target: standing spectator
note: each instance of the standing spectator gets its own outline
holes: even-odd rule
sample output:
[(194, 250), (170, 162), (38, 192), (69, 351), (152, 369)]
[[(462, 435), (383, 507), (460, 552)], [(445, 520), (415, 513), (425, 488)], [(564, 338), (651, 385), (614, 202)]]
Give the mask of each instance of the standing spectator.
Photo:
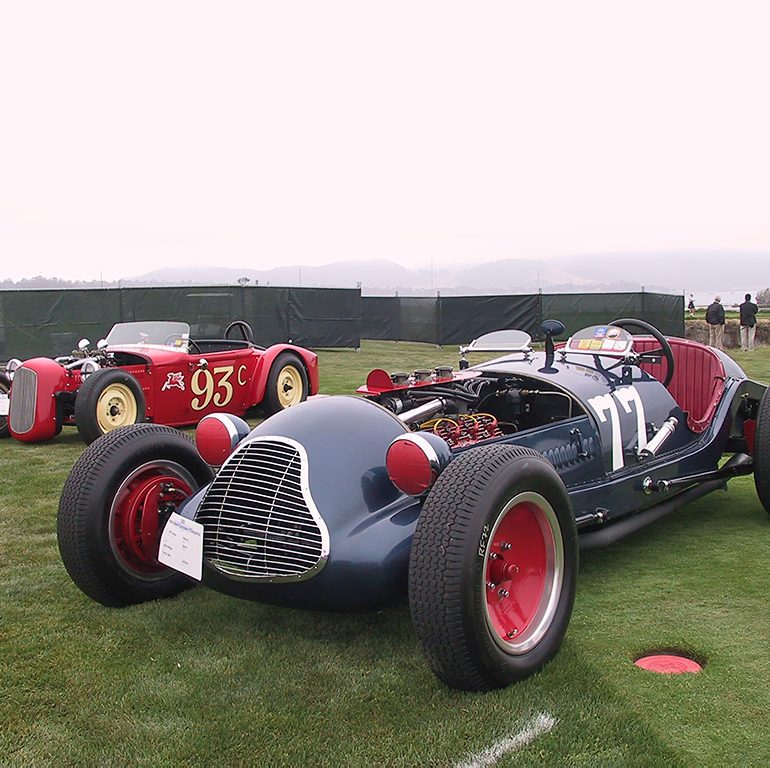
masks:
[(756, 328), (756, 316), (759, 310), (756, 303), (751, 302), (751, 294), (747, 293), (745, 296), (745, 301), (739, 305), (740, 317), (740, 329), (741, 351), (753, 351)]
[(693, 317), (696, 308), (692, 292), (689, 296), (689, 299), (687, 307), (688, 311), (690, 317)]
[(725, 320), (725, 314), (721, 302), (720, 296), (716, 295), (713, 302), (708, 307), (706, 311), (706, 320), (709, 330), (709, 339), (708, 344), (716, 349), (723, 350), (723, 335)]

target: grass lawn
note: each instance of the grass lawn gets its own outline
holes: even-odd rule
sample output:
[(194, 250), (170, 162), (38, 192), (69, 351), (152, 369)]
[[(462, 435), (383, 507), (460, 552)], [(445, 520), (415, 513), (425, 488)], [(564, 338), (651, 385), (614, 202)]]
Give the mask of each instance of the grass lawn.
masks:
[[(757, 501), (752, 478), (742, 478), (610, 548), (583, 554), (575, 609), (562, 652), (542, 672), (522, 683), (492, 694), (464, 694), (446, 689), (429, 671), (412, 631), (406, 602), (376, 614), (334, 615), (299, 611), (239, 601), (199, 587), (170, 600), (121, 609), (107, 609), (89, 600), (72, 584), (59, 559), (54, 528), (58, 496), (67, 472), (84, 447), (74, 431), (68, 430), (48, 444), (29, 446), (8, 439), (0, 443), (0, 760), (1, 766), (360, 765), (453, 765), (517, 732), (541, 712), (558, 721), (550, 732), (495, 764), (503, 766), (770, 766), (770, 611), (767, 596), (770, 519)], [(373, 366), (402, 371), (457, 359), (456, 349), (409, 343), (365, 342), (361, 351), (321, 351), (322, 391), (349, 394)], [(642, 650), (667, 647), (686, 648), (707, 660), (702, 674), (667, 676), (641, 671), (631, 663)], [(770, 348), (734, 355), (751, 377), (770, 381)]]

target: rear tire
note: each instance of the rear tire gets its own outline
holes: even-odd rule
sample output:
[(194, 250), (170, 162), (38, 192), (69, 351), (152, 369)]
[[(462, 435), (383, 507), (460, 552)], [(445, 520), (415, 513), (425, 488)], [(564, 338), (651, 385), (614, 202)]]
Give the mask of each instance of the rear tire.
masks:
[(533, 674), (555, 655), (560, 647), (570, 618), (575, 594), (578, 560), (577, 535), (570, 501), (563, 483), (551, 464), (540, 454), (528, 448), (496, 445), (471, 450), (455, 458), (437, 480), (423, 507), (412, 544), (409, 571), (409, 600), (413, 623), (433, 672), (450, 687), (472, 691), (482, 691), (505, 686)]
[(759, 499), (766, 512), (770, 515), (770, 388), (768, 388), (763, 396), (758, 409), (753, 459), (754, 459), (754, 475), (755, 485)]
[(308, 393), (308, 378), (304, 365), (296, 354), (289, 352), (283, 352), (277, 356), (272, 365), (269, 372), (263, 404), (265, 415), (269, 416), (306, 400)]
[[(9, 394), (11, 386), (11, 382), (5, 374), (0, 373), (0, 393), (7, 395)], [(8, 417), (0, 415), (0, 439), (9, 437), (10, 433), (8, 425)]]
[(179, 503), (211, 480), (212, 471), (199, 455), (192, 442), (176, 430), (161, 425), (143, 424), (118, 429), (102, 437), (84, 451), (70, 472), (61, 495), (57, 520), (57, 534), (60, 553), (66, 569), (74, 582), (85, 594), (103, 605), (120, 606), (171, 596), (193, 584), (185, 576), (156, 562), (159, 540), (165, 521)]
[(141, 387), (135, 378), (122, 370), (114, 369), (102, 369), (89, 375), (79, 389), (75, 403), (75, 422), (81, 436), (86, 444), (90, 444), (101, 436), (118, 428), (144, 422), (146, 411), (146, 403)]

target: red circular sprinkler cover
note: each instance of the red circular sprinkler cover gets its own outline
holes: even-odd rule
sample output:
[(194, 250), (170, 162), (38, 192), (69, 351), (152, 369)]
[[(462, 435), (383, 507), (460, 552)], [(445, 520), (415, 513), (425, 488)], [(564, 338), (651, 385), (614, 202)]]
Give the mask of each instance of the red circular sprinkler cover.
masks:
[(702, 665), (690, 658), (685, 656), (670, 653), (666, 654), (652, 654), (641, 657), (635, 663), (636, 666), (651, 671), (664, 674), (696, 673), (702, 671)]

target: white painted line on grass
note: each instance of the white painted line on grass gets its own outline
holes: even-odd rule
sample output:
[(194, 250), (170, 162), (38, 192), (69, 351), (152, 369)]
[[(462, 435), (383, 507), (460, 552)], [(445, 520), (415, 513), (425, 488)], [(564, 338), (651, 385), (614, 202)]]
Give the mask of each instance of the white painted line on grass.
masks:
[(550, 732), (559, 721), (548, 713), (542, 712), (530, 719), (518, 732), (499, 741), (487, 749), (469, 758), (465, 761), (457, 764), (456, 768), (487, 768), (494, 765), (501, 757), (528, 745), (544, 734)]

